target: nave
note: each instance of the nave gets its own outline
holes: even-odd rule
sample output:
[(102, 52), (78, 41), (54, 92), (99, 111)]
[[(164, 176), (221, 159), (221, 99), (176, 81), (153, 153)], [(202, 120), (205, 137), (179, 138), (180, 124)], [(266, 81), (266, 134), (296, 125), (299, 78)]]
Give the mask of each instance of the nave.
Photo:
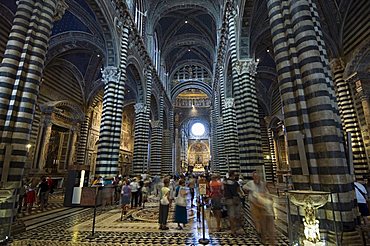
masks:
[[(95, 229), (95, 237), (91, 237), (92, 222), (93, 216), (93, 208), (71, 208), (59, 207), (55, 204), (53, 209), (40, 213), (30, 215), (20, 218), (26, 226), (26, 232), (15, 235), (13, 239), (10, 243), (11, 246), (58, 246), (79, 245), (83, 246), (96, 245), (102, 246), (127, 245), (177, 245), (181, 246), (200, 245), (198, 241), (202, 236), (202, 223), (197, 221), (196, 212), (195, 208), (189, 210), (189, 224), (182, 230), (178, 230), (176, 224), (169, 214), (169, 225), (170, 229), (166, 231), (158, 230), (158, 199), (154, 197), (150, 197), (145, 209), (131, 209), (121, 222), (121, 211), (119, 207), (115, 205), (97, 208), (96, 224)], [(254, 228), (247, 222), (237, 236), (232, 236), (226, 225), (224, 225), (222, 232), (215, 232), (215, 225), (214, 218), (210, 216), (210, 209), (205, 209), (206, 236), (210, 241), (210, 245), (225, 245), (256, 246), (263, 245), (259, 240)], [(289, 245), (285, 237), (279, 234), (278, 245)]]

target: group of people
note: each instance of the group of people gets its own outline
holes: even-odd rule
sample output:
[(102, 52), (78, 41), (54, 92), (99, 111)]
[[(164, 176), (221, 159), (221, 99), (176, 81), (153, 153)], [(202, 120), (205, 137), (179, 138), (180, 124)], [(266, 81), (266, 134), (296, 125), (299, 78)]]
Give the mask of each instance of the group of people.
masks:
[[(263, 242), (269, 241), (273, 245), (275, 242), (274, 217), (272, 205), (272, 201), (265, 183), (261, 179), (258, 173), (253, 172), (253, 179), (245, 183), (240, 181), (236, 173), (232, 171), (224, 178), (217, 174), (197, 176), (190, 175), (186, 176), (181, 176), (177, 179), (171, 179), (167, 177), (163, 179), (163, 186), (160, 191), (159, 198), (160, 202), (159, 211), (159, 229), (164, 230), (170, 229), (167, 225), (169, 210), (172, 204), (175, 203), (175, 213), (174, 220), (178, 225), (178, 229), (182, 229), (188, 222), (188, 216), (187, 207), (193, 207), (194, 203), (194, 190), (198, 187), (199, 183), (206, 183), (207, 189), (205, 199), (207, 204), (209, 204), (212, 212), (216, 220), (216, 231), (222, 231), (221, 223), (224, 212), (226, 211), (229, 224), (232, 234), (238, 234), (238, 230), (242, 228), (242, 212), (241, 210), (243, 201), (247, 195), (250, 203), (253, 220), (257, 231)], [(200, 215), (200, 206), (199, 199), (196, 201), (198, 218)], [(190, 202), (186, 197), (190, 196)]]
[(53, 180), (49, 177), (41, 177), (39, 182), (35, 185), (33, 180), (24, 180), (19, 193), (18, 212), (26, 211), (30, 214), (35, 204), (37, 205), (42, 212), (48, 205), (49, 195), (54, 192), (53, 185)]

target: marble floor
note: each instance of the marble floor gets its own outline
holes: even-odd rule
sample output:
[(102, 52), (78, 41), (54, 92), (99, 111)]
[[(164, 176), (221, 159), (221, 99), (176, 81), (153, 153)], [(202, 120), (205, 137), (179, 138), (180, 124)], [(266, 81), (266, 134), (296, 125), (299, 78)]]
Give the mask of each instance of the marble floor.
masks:
[[(169, 216), (169, 224), (170, 230), (164, 231), (159, 230), (157, 220), (158, 203), (154, 197), (147, 205), (145, 209), (131, 209), (128, 214), (121, 219), (121, 210), (116, 206), (111, 206), (97, 209), (95, 231), (93, 238), (92, 235), (93, 208), (57, 208), (53, 210), (20, 218), (26, 226), (27, 231), (13, 236), (10, 245), (18, 246), (22, 245), (27, 246), (40, 245), (44, 246), (63, 245), (147, 245), (182, 245), (190, 246), (201, 245), (197, 242), (202, 236), (202, 223), (198, 222), (196, 215), (196, 211), (189, 208), (189, 224), (182, 230), (177, 230), (177, 224), (173, 222), (171, 214)], [(210, 241), (209, 245), (263, 245), (258, 239), (257, 235), (252, 226), (248, 224), (239, 230), (239, 235), (233, 236), (226, 227), (220, 232), (215, 232), (215, 220), (209, 209), (205, 211), (206, 236)], [(280, 235), (278, 239), (278, 245), (288, 245), (286, 238)]]

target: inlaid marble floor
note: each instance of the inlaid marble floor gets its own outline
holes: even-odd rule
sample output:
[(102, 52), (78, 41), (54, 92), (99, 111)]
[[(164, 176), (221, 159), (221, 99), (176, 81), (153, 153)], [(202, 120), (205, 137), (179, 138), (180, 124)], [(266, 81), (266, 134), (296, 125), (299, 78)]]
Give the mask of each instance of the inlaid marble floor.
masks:
[[(144, 245), (148, 246), (153, 245), (182, 245), (187, 246), (194, 245), (201, 245), (197, 242), (202, 236), (202, 230), (201, 223), (197, 222), (195, 211), (189, 209), (189, 224), (182, 230), (177, 230), (177, 224), (172, 222), (171, 214), (169, 217), (169, 224), (170, 230), (166, 231), (159, 230), (155, 217), (158, 209), (157, 202), (154, 201), (146, 205), (146, 209), (142, 210), (135, 209), (130, 211), (121, 222), (121, 216), (120, 209), (115, 206), (107, 207), (103, 210), (98, 208), (97, 212), (94, 238), (91, 236), (93, 208), (68, 208), (50, 213), (43, 214), (25, 221), (27, 228), (26, 232), (18, 235), (14, 235), (11, 245), (17, 246), (22, 245), (26, 246), (81, 245)], [(240, 235), (232, 236), (226, 228), (221, 232), (215, 232), (215, 219), (209, 215), (209, 209), (206, 213), (206, 238), (210, 239), (210, 245), (262, 245), (259, 240), (253, 228), (249, 225), (240, 230)], [(280, 235), (278, 245), (288, 245), (284, 237), (283, 239)]]

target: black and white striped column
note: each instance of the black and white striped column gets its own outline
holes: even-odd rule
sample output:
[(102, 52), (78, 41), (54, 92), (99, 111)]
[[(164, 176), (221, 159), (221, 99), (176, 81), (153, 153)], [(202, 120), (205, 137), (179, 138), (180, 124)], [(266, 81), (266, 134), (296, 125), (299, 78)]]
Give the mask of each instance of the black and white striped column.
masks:
[(339, 110), (342, 122), (342, 126), (347, 140), (347, 134), (350, 133), (352, 145), (353, 163), (355, 175), (357, 180), (363, 180), (365, 176), (369, 175), (369, 168), (363, 140), (364, 139), (361, 133), (360, 126), (357, 114), (355, 108), (350, 86), (349, 86), (348, 82), (344, 80), (343, 76), (345, 65), (342, 59), (338, 58), (331, 60), (330, 64), (332, 69), (333, 76), (333, 80), (339, 108)]
[(146, 92), (145, 103), (137, 103), (135, 106), (135, 114), (136, 112), (135, 121), (135, 131), (134, 146), (133, 167), (133, 171), (136, 176), (142, 173), (147, 171), (150, 156), (148, 156), (149, 132), (150, 125), (149, 121), (150, 113), (150, 102), (152, 83), (152, 68), (150, 65), (146, 70)]
[(105, 83), (103, 102), (103, 107), (99, 139), (97, 161), (95, 174), (106, 177), (112, 177), (118, 175), (118, 166), (120, 145), (121, 137), (122, 117), (124, 101), (124, 94), (125, 84), (127, 80), (127, 73), (126, 71), (127, 67), (128, 45), (129, 29), (131, 24), (127, 16), (123, 18), (127, 18), (123, 22), (119, 22), (117, 26), (121, 32), (120, 55), (120, 59), (119, 68), (109, 66), (103, 70), (103, 79)]
[(117, 67), (109, 66), (103, 70), (102, 74), (105, 85), (104, 89), (103, 106), (100, 131), (98, 146), (97, 162), (95, 172), (96, 175), (108, 178), (117, 175), (118, 169), (119, 150), (123, 107), (123, 90), (121, 91), (119, 86), (120, 80), (120, 73), (121, 73)]
[(160, 120), (156, 120), (151, 122), (152, 128), (152, 132), (151, 143), (150, 148), (151, 146), (150, 165), (150, 174), (153, 175), (161, 175), (161, 159), (162, 139), (162, 125)]
[(0, 89), (1, 93), (0, 102), (0, 189), (2, 196), (0, 203), (0, 224), (2, 227), (0, 231), (0, 238), (5, 238), (16, 213), (17, 201), (17, 194), (18, 190), (21, 186), (21, 182), (27, 157), (27, 145), (29, 142), (35, 108), (47, 50), (52, 28), (54, 21), (59, 20), (67, 7), (64, 0), (19, 0), (6, 48), (3, 59), (0, 65)]
[(257, 63), (252, 59), (248, 59), (250, 60), (238, 61), (233, 62), (233, 76), (239, 76), (234, 85), (235, 108), (236, 112), (238, 133), (241, 173), (250, 173), (256, 170), (262, 175), (264, 171), (262, 151), (261, 129), (258, 112), (258, 108), (255, 83), (255, 78)]
[[(227, 168), (228, 171), (240, 171), (239, 156), (238, 136), (237, 131), (236, 113), (235, 112), (234, 98), (225, 98), (223, 111), (223, 115), (222, 120), (223, 118), (224, 138), (224, 144), (225, 164), (224, 168)], [(221, 171), (225, 171), (222, 168)]]
[(81, 125), (80, 130), (79, 142), (78, 145), (76, 155), (76, 160), (78, 165), (85, 165), (86, 157), (86, 151), (89, 133), (89, 130), (91, 118), (91, 110), (88, 110), (85, 115), (85, 118)]
[(169, 129), (164, 129), (163, 132), (162, 146), (161, 171), (162, 174), (172, 174), (172, 148), (171, 137), (171, 133)]
[[(345, 154), (338, 107), (336, 102), (333, 83), (330, 74), (327, 56), (317, 10), (312, 0), (267, 0), (267, 6), (269, 15), (272, 38), (278, 75), (279, 86), (282, 99), (285, 126), (288, 145), (288, 153), (294, 187), (296, 189), (309, 189), (335, 192), (333, 203), (329, 203), (324, 207), (326, 214), (332, 213), (332, 208), (339, 213), (342, 220), (342, 226), (354, 229), (355, 212), (354, 205), (353, 180), (349, 172)], [(324, 224), (332, 230), (333, 221), (329, 219)]]
[(147, 105), (143, 103), (135, 103), (135, 120), (134, 145), (133, 168), (133, 175), (139, 175), (146, 171), (149, 160), (148, 161), (149, 127), (149, 118), (147, 109)]

